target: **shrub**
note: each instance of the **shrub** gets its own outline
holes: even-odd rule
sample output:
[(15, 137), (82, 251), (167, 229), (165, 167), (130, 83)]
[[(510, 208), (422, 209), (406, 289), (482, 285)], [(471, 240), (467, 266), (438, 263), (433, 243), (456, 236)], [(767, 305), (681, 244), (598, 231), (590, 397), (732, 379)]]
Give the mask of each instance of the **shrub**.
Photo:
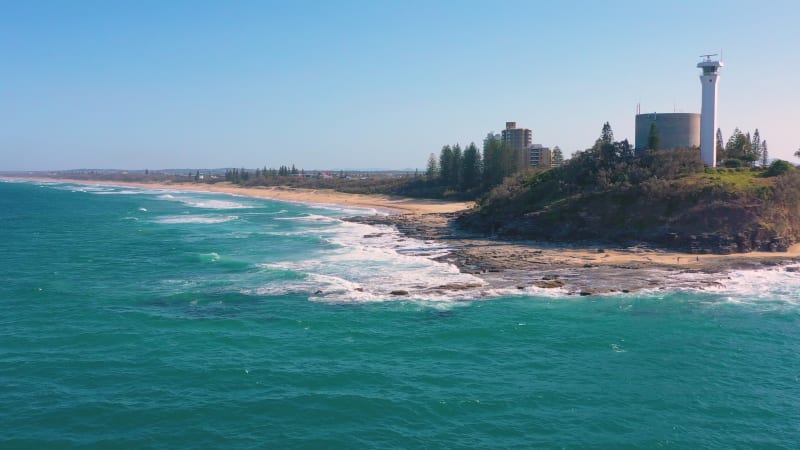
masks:
[(794, 166), (787, 162), (782, 160), (775, 160), (769, 167), (763, 176), (772, 177), (780, 175), (794, 169)]

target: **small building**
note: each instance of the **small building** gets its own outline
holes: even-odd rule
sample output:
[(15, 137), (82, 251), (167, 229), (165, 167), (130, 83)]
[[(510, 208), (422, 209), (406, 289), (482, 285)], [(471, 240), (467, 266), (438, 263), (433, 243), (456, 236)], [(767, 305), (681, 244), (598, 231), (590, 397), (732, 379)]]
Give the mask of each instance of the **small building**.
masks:
[(553, 167), (553, 163), (552, 152), (550, 148), (544, 147), (540, 144), (532, 144), (524, 151), (524, 158), (526, 166), (541, 168), (549, 168)]

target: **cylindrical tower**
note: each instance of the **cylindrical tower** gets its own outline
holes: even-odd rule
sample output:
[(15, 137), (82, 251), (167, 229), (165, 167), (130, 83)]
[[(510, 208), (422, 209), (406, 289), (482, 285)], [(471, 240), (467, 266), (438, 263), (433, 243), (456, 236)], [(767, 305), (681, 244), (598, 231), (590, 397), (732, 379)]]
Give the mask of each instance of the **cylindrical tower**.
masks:
[(672, 149), (682, 147), (686, 148), (699, 147), (700, 143), (701, 115), (694, 113), (651, 113), (635, 115), (635, 149), (647, 149), (652, 125), (655, 125), (659, 141), (659, 149)]
[(697, 67), (702, 69), (702, 73), (700, 77), (702, 88), (701, 129), (701, 156), (705, 166), (716, 167), (716, 132), (717, 104), (716, 100), (718, 89), (717, 85), (719, 68), (725, 66), (721, 61), (712, 59), (713, 55), (703, 55), (704, 60), (697, 64)]

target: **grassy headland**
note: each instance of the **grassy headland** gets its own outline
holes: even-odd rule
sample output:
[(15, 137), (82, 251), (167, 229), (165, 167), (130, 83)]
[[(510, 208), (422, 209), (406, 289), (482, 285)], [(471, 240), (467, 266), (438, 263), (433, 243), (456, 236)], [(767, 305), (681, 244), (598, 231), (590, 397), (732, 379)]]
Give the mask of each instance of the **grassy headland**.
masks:
[(636, 155), (625, 142), (599, 141), (593, 148), (577, 154), (563, 166), (538, 173), (521, 173), (509, 178), (480, 200), (476, 209), (460, 218), (459, 223), (467, 228), (504, 237), (567, 242), (585, 240), (615, 242), (642, 241), (695, 253), (728, 253), (758, 251), (783, 251), (800, 239), (800, 173), (781, 161), (769, 168), (748, 167), (708, 169), (702, 166), (698, 149), (649, 150)]

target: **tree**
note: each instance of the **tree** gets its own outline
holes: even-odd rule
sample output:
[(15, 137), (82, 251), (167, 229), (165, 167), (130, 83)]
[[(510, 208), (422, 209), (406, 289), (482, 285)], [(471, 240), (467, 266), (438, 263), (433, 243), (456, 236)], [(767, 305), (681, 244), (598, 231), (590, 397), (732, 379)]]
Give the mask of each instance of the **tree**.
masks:
[(564, 161), (563, 157), (563, 153), (559, 146), (555, 146), (552, 150), (552, 162), (554, 166), (560, 166), (562, 165)]
[(724, 145), (724, 141), (722, 133), (719, 127), (716, 132), (716, 151), (718, 160), (723, 160), (727, 158)]
[(654, 121), (650, 127), (649, 134), (648, 132), (647, 148), (650, 149), (656, 150), (660, 149), (660, 142), (659, 131)]
[(762, 143), (760, 133), (758, 129), (756, 128), (752, 136), (751, 145), (751, 151), (755, 157), (756, 161), (760, 160), (762, 156)]
[(461, 183), (462, 170), (463, 162), (463, 153), (461, 148), (459, 144), (455, 144), (452, 148), (453, 154), (450, 162), (451, 164), (450, 171), (450, 179), (448, 180), (448, 184), (453, 187), (458, 187)]
[(444, 145), (440, 151), (439, 164), (439, 169), (440, 177), (444, 183), (449, 183), (452, 177), (451, 171), (453, 166), (452, 159), (453, 161), (453, 149), (448, 145)]
[(504, 178), (516, 172), (521, 168), (520, 159), (508, 143), (497, 140), (485, 140), (483, 160), (483, 182), (487, 188), (500, 184)]
[(605, 122), (602, 128), (600, 139), (602, 144), (613, 144), (614, 140), (614, 135), (609, 122)]
[(768, 141), (764, 140), (761, 145), (762, 157), (762, 166), (767, 167), (768, 163), (768, 151), (767, 142)]
[(464, 187), (470, 189), (479, 185), (481, 176), (482, 166), (481, 155), (473, 141), (463, 152), (463, 158), (461, 168), (461, 180)]
[(800, 148), (797, 148), (799, 149), (794, 152), (794, 155), (796, 158), (800, 158)]
[(609, 123), (610, 122), (605, 122), (602, 128), (600, 137), (596, 141), (594, 146), (589, 150), (589, 154), (593, 156), (601, 165), (605, 165), (612, 164), (620, 158), (618, 152), (620, 149), (615, 143), (613, 139), (613, 132)]
[(741, 132), (738, 126), (728, 140), (725, 147), (726, 159), (742, 159), (750, 151), (749, 147), (750, 143), (747, 140), (747, 136)]
[(439, 172), (439, 166), (435, 154), (431, 153), (428, 160), (426, 171), (426, 176), (428, 180), (432, 180), (438, 176)]

